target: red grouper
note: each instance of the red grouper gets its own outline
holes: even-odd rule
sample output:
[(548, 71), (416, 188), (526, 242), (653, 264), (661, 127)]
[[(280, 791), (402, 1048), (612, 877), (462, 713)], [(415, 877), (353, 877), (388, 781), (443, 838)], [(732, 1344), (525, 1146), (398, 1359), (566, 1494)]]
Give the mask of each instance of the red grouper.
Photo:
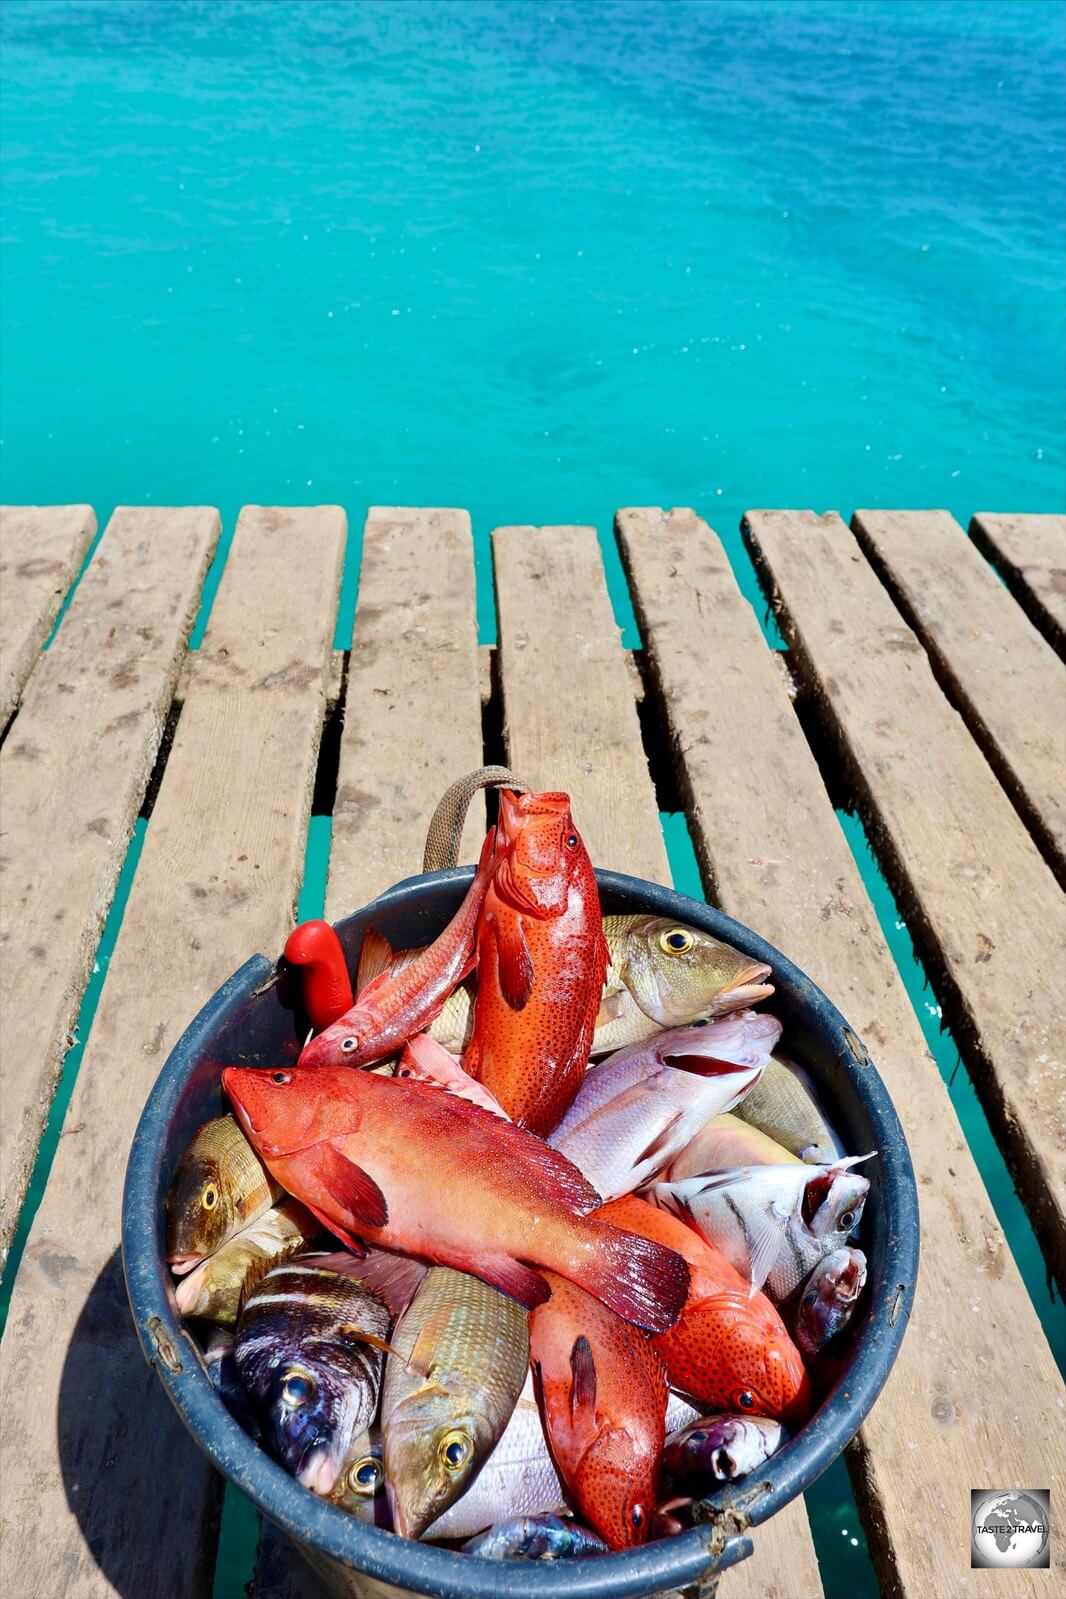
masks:
[(687, 1262), (670, 1247), (620, 1231), (588, 1214), (600, 1200), (573, 1165), (539, 1138), (432, 1084), (325, 1066), (315, 1071), (225, 1068), (221, 1079), (245, 1133), (275, 1179), (350, 1247), (360, 1250), (359, 1239), (473, 1274), (531, 1309), (549, 1298), (549, 1288), (535, 1267), (549, 1268), (603, 1302), (628, 1321), (654, 1332), (675, 1324), (690, 1286)]
[(646, 1542), (657, 1500), (661, 1454), (664, 1446), (668, 1385), (661, 1360), (644, 1335), (567, 1282), (551, 1277), (552, 1299), (532, 1313), (529, 1324), (532, 1367), (541, 1398), (550, 1450), (559, 1474), (583, 1519), (616, 1550)]
[(463, 1062), (465, 1070), (489, 1090), (513, 1121), (545, 1137), (554, 1129), (576, 1094), (586, 1070), (609, 959), (593, 866), (572, 820), (568, 795), (561, 793), (515, 793), (504, 789), (500, 795), (496, 868), (479, 917), (477, 939), (478, 975), (472, 1038)]
[[(458, 912), (437, 939), (414, 956), (387, 966), (359, 992), (353, 1006), (306, 1045), (298, 1058), (301, 1068), (343, 1064), (352, 1067), (366, 1066), (395, 1052), (434, 1020), (453, 991), (473, 967), (475, 931), (479, 912), (493, 871), (494, 829), (486, 835), (475, 876)], [(381, 938), (370, 931), (364, 940)]]

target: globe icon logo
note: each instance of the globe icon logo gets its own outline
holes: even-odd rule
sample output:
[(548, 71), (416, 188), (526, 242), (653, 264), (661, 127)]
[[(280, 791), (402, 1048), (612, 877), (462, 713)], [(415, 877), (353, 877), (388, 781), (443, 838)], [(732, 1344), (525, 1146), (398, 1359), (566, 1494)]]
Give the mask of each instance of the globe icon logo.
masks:
[(1030, 1568), (1048, 1566), (1050, 1532), (1048, 1495), (1042, 1490), (985, 1490), (972, 1493), (972, 1565), (976, 1567)]

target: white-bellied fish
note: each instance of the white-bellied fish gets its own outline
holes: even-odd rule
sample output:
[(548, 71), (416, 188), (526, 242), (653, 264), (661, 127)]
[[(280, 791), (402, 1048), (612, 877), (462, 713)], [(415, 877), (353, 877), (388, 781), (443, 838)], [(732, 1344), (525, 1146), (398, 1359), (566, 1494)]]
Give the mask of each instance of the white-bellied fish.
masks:
[(245, 1303), (237, 1329), (235, 1356), (241, 1380), (257, 1413), (268, 1447), (306, 1488), (323, 1495), (329, 1494), (357, 1436), (367, 1431), (377, 1408), (390, 1314), (381, 1299), (356, 1279), (324, 1268), (313, 1261), (292, 1260), (269, 1271)]
[(831, 1166), (783, 1165), (756, 1166), (654, 1183), (644, 1195), (687, 1221), (749, 1281), (751, 1295), (763, 1287), (778, 1304), (790, 1297), (823, 1257), (842, 1247), (860, 1221), (870, 1181), (849, 1168), (871, 1155), (843, 1159)]
[(752, 1088), (781, 1033), (781, 1024), (772, 1016), (740, 1010), (717, 1021), (666, 1031), (620, 1052), (588, 1072), (565, 1117), (548, 1139), (551, 1145), (569, 1158), (606, 1201), (631, 1193), (666, 1167), (715, 1115), (737, 1103)]
[(739, 1106), (732, 1112), (714, 1116), (671, 1161), (666, 1174), (670, 1180), (745, 1166), (767, 1164), (801, 1164), (800, 1159), (754, 1126), (739, 1118)]

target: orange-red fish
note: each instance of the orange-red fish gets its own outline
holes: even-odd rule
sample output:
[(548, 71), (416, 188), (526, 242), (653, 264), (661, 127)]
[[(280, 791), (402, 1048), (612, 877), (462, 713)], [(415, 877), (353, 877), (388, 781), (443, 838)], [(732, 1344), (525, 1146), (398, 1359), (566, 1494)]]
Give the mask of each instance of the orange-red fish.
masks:
[(477, 948), (478, 973), (472, 1038), (464, 1060), (464, 1070), (484, 1084), (515, 1122), (545, 1136), (553, 1130), (578, 1090), (587, 1066), (609, 955), (604, 935), (595, 875), (585, 847), (573, 824), (568, 796), (561, 793), (515, 793), (503, 789), (500, 796), (496, 866), (478, 921)]
[(733, 1266), (682, 1222), (642, 1200), (628, 1196), (611, 1202), (596, 1213), (615, 1227), (661, 1243), (683, 1255), (690, 1267), (690, 1291), (678, 1324), (650, 1340), (666, 1367), (670, 1385), (708, 1410), (773, 1417), (794, 1426), (807, 1419), (812, 1388), (801, 1356), (773, 1304), (760, 1292), (749, 1299), (749, 1285)]
[(283, 951), (286, 962), (299, 970), (304, 1008), (315, 1032), (325, 1029), (351, 1008), (353, 1001), (352, 988), (340, 939), (332, 926), (324, 920), (316, 919), (299, 924), (289, 936)]
[(568, 1160), (532, 1135), (431, 1084), (324, 1066), (316, 1071), (225, 1069), (221, 1079), (247, 1137), (277, 1180), (350, 1247), (360, 1249), (358, 1238), (474, 1274), (530, 1308), (548, 1298), (548, 1287), (535, 1268), (549, 1268), (588, 1290), (630, 1321), (654, 1331), (673, 1325), (687, 1296), (689, 1273), (684, 1260), (669, 1247), (621, 1233), (589, 1215), (599, 1198)]
[(531, 1363), (541, 1400), (549, 1446), (556, 1468), (580, 1516), (615, 1550), (645, 1543), (657, 1501), (660, 1460), (664, 1444), (667, 1386), (662, 1362), (646, 1337), (583, 1291), (549, 1273), (551, 1300), (532, 1311), (529, 1322)]
[(361, 989), (353, 1006), (304, 1047), (299, 1058), (300, 1067), (332, 1065), (363, 1066), (384, 1058), (430, 1024), (460, 981), (468, 974), (474, 963), (474, 941), (478, 915), (492, 874), (495, 829), (486, 836), (475, 876), (458, 912), (438, 938), (414, 957), (389, 965)]

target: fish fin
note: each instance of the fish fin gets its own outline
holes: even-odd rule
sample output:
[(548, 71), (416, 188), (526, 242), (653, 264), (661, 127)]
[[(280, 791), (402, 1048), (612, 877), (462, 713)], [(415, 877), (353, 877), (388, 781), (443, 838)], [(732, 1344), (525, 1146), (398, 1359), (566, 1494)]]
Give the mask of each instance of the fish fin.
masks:
[[(665, 1152), (669, 1152), (669, 1134), (676, 1124), (684, 1118), (685, 1109), (678, 1109), (659, 1128), (649, 1143), (635, 1158), (632, 1163), (633, 1168), (662, 1154), (666, 1158)], [(611, 1103), (612, 1109), (626, 1096), (622, 1095)]]
[(532, 1134), (520, 1128), (518, 1137), (512, 1139), (512, 1158), (518, 1160), (542, 1182), (550, 1187), (552, 1200), (577, 1216), (585, 1216), (602, 1205), (602, 1198), (574, 1164), (563, 1154)]
[(534, 976), (533, 966), (520, 919), (512, 915), (508, 920), (508, 930), (504, 930), (498, 918), (493, 919), (497, 952), (500, 990), (506, 1002), (512, 1010), (521, 1011), (528, 1001), (533, 988)]
[(306, 1208), (322, 1223), (323, 1227), (342, 1240), (359, 1260), (365, 1257), (367, 1252), (361, 1241), (336, 1223), (320, 1209), (305, 1200)]
[(571, 1421), (576, 1425), (583, 1410), (594, 1413), (597, 1393), (597, 1375), (594, 1357), (589, 1341), (582, 1333), (576, 1338), (571, 1351), (570, 1361), (572, 1377), (570, 1401)]
[(345, 1324), (338, 1329), (343, 1334), (358, 1341), (366, 1343), (380, 1350), (386, 1354), (402, 1359), (402, 1354), (390, 1343), (386, 1339), (352, 1324)]
[(548, 1285), (540, 1274), (510, 1257), (501, 1255), (489, 1257), (486, 1261), (478, 1259), (476, 1275), (529, 1310), (545, 1302), (551, 1297)]
[(438, 1307), (430, 1316), (420, 1331), (405, 1363), (408, 1372), (424, 1377), (429, 1375), (438, 1342), (447, 1328), (452, 1316), (452, 1308), (449, 1303)]
[(598, 1028), (620, 1018), (624, 1013), (626, 1006), (626, 996), (627, 992), (622, 986), (603, 992), (594, 1027)]
[(651, 1332), (663, 1331), (675, 1325), (684, 1306), (689, 1289), (690, 1275), (688, 1264), (677, 1252), (663, 1245), (588, 1218), (588, 1222), (597, 1230), (597, 1248), (593, 1260), (581, 1266), (569, 1279), (628, 1321)]
[(385, 1226), (388, 1219), (388, 1207), (381, 1189), (369, 1174), (328, 1142), (323, 1142), (319, 1147), (319, 1155), (316, 1165), (316, 1174), (331, 1196), (362, 1224), (377, 1228)]
[(748, 1245), (750, 1261), (750, 1298), (761, 1289), (778, 1258), (785, 1235), (789, 1215), (772, 1204), (767, 1210), (759, 1209), (744, 1218), (745, 1235)]
[(361, 948), (356, 977), (356, 1002), (364, 1002), (382, 987), (384, 983), (396, 977), (415, 961), (424, 952), (418, 947), (397, 951), (393, 950), (387, 938), (375, 929), (371, 928), (365, 934)]

